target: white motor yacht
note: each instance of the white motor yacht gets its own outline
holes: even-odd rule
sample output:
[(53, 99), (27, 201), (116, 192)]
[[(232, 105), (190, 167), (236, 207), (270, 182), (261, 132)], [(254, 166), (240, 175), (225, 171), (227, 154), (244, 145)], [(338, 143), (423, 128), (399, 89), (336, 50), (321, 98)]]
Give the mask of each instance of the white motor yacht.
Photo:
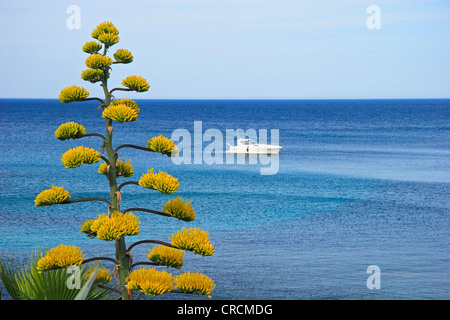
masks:
[(230, 149), (226, 151), (226, 153), (241, 154), (278, 154), (282, 147), (275, 145), (263, 144), (259, 144), (252, 140), (248, 139), (237, 139), (237, 145), (233, 146), (229, 145)]

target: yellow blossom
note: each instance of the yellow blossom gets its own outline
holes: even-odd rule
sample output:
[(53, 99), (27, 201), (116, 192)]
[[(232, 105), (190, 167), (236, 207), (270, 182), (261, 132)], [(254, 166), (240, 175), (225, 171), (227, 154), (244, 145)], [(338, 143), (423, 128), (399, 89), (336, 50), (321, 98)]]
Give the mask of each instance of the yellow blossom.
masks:
[(110, 106), (114, 106), (116, 105), (123, 104), (133, 109), (135, 109), (139, 114), (140, 109), (135, 101), (131, 99), (125, 98), (118, 100), (113, 100), (110, 104)]
[(69, 192), (62, 187), (51, 186), (53, 188), (42, 191), (36, 198), (35, 201), (35, 206), (44, 206), (49, 205), (60, 204), (70, 200), (71, 197)]
[(148, 170), (146, 174), (143, 174), (139, 181), (139, 185), (143, 187), (160, 191), (161, 193), (168, 194), (175, 192), (179, 188), (179, 184), (178, 179), (173, 177), (165, 172), (160, 172), (157, 174), (154, 173), (152, 168), (151, 170)]
[(83, 224), (80, 231), (86, 234), (88, 237), (93, 238), (96, 236), (96, 233), (95, 233), (91, 231), (91, 227), (94, 222), (94, 220), (93, 219), (89, 219), (84, 223)]
[(140, 268), (132, 271), (126, 279), (128, 288), (131, 290), (137, 291), (138, 290), (147, 295), (152, 296), (157, 296), (169, 291), (173, 291), (173, 278), (171, 274), (167, 272), (157, 270), (153, 268)]
[(133, 61), (133, 57), (130, 51), (125, 49), (119, 49), (113, 55), (116, 61), (117, 62), (125, 64), (130, 63)]
[(88, 97), (89, 96), (89, 92), (85, 89), (84, 88), (73, 85), (72, 85), (61, 90), (59, 97), (60, 102), (65, 103), (71, 103), (75, 101), (81, 101)]
[(147, 255), (148, 259), (156, 263), (160, 263), (164, 265), (179, 269), (183, 266), (184, 262), (183, 258), (185, 253), (181, 250), (169, 247), (162, 245), (155, 245), (152, 249)]
[(139, 92), (143, 92), (148, 91), (148, 90), (150, 86), (147, 81), (143, 78), (142, 77), (133, 75), (134, 76), (129, 76), (122, 81), (122, 85), (129, 88), (130, 89)]
[(119, 42), (119, 38), (117, 35), (110, 33), (104, 33), (100, 35), (99, 35), (97, 39), (101, 42), (105, 44), (106, 47), (109, 47)]
[(215, 282), (204, 274), (196, 273), (186, 272), (175, 277), (175, 287), (179, 289), (182, 293), (190, 293), (194, 294), (209, 295), (215, 287)]
[[(125, 161), (125, 159), (123, 160), (119, 160), (116, 166), (116, 177), (129, 177), (133, 176), (134, 172), (134, 168), (132, 166), (130, 162), (132, 162), (129, 160)], [(98, 173), (105, 175), (107, 174), (107, 165), (104, 161), (100, 166), (98, 170)]]
[(80, 146), (69, 150), (64, 153), (61, 160), (65, 167), (66, 168), (75, 168), (83, 164), (91, 164), (99, 162), (101, 158), (99, 152), (93, 149), (88, 148), (86, 147)]
[[(112, 281), (111, 270), (108, 269), (103, 267), (101, 267), (96, 270), (98, 270), (96, 276), (94, 283), (97, 284), (103, 284), (105, 285)], [(94, 272), (95, 268), (93, 268), (88, 271), (84, 278), (84, 280), (88, 280), (92, 274)]]
[(68, 122), (60, 125), (56, 131), (55, 132), (55, 137), (60, 140), (74, 139), (78, 139), (82, 137), (86, 132), (85, 128), (81, 125), (72, 121), (73, 122)]
[(114, 35), (118, 35), (120, 33), (119, 32), (115, 26), (110, 22), (108, 21), (106, 21), (101, 23), (92, 31), (91, 35), (93, 38), (98, 39), (100, 35), (107, 33), (110, 33)]
[(96, 53), (91, 55), (86, 59), (85, 63), (88, 68), (95, 69), (104, 69), (108, 67), (113, 63), (112, 59), (107, 56), (105, 56), (101, 54)]
[(170, 157), (174, 157), (178, 155), (178, 149), (174, 142), (171, 140), (161, 135), (160, 136), (154, 137), (149, 140), (147, 144), (147, 148), (148, 148), (154, 152), (156, 152), (164, 154)]
[(164, 212), (180, 220), (186, 221), (186, 222), (195, 220), (195, 213), (191, 206), (190, 207), (191, 201), (186, 200), (185, 202), (181, 197), (177, 197), (176, 199), (172, 199), (167, 202), (163, 207), (163, 212)]
[(86, 42), (82, 48), (83, 51), (87, 53), (92, 54), (96, 53), (100, 50), (101, 50), (102, 47), (103, 46), (95, 41), (88, 41), (90, 42)]
[(106, 214), (99, 215), (97, 219), (92, 221), (92, 222), (88, 220), (82, 227), (82, 232), (86, 233), (90, 237), (96, 236), (98, 239), (106, 241), (112, 241), (122, 236), (131, 236), (139, 234), (140, 231), (139, 226), (140, 222), (137, 220), (140, 219), (131, 212), (125, 213), (114, 211), (110, 217)]
[(42, 272), (48, 270), (52, 268), (61, 268), (68, 267), (72, 265), (79, 265), (84, 261), (84, 256), (82, 250), (75, 246), (66, 245), (60, 244), (60, 245), (46, 252), (46, 255), (39, 260), (37, 266), (37, 270)]
[(104, 109), (103, 112), (102, 117), (105, 118), (122, 123), (125, 122), (137, 121), (138, 112), (134, 109), (124, 104), (119, 104), (115, 105), (111, 105)]
[(172, 246), (184, 250), (191, 251), (197, 254), (204, 256), (211, 256), (214, 252), (214, 246), (210, 243), (208, 233), (197, 228), (193, 228), (189, 229), (183, 227), (181, 230), (175, 233), (169, 238)]
[[(100, 81), (104, 78), (104, 72), (103, 70), (95, 69), (87, 69), (83, 71), (81, 75), (81, 79), (94, 83)], [(109, 74), (108, 72), (108, 76), (109, 78)]]

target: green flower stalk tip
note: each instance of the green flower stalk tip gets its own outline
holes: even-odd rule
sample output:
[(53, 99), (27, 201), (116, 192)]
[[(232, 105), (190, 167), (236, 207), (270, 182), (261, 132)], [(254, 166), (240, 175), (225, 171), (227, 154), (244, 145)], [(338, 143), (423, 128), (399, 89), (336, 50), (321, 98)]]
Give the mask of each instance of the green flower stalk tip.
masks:
[(105, 56), (101, 54), (96, 53), (91, 55), (86, 59), (85, 64), (88, 68), (95, 69), (104, 69), (109, 67), (113, 62), (111, 58), (107, 56)]
[(112, 34), (117, 36), (119, 33), (119, 32), (115, 26), (110, 22), (108, 21), (106, 21), (101, 23), (92, 31), (91, 36), (96, 39), (97, 39), (103, 34)]
[(94, 41), (88, 41), (90, 42), (86, 42), (82, 48), (82, 51), (91, 54), (98, 53), (98, 51), (100, 51), (102, 47), (102, 45)]
[(91, 164), (99, 162), (101, 158), (99, 152), (94, 149), (87, 148), (80, 145), (79, 147), (66, 151), (63, 155), (61, 160), (64, 165), (66, 169), (71, 168), (75, 168), (83, 164)]
[(125, 86), (132, 90), (139, 92), (143, 92), (147, 91), (151, 87), (150, 86), (145, 79), (139, 76), (129, 76), (123, 80), (121, 84)]
[(191, 201), (186, 200), (185, 202), (181, 197), (177, 197), (176, 199), (172, 199), (167, 202), (163, 207), (163, 212), (167, 214), (180, 220), (187, 221), (185, 222), (193, 221), (195, 218), (195, 213), (192, 207), (190, 206), (191, 202)]
[(160, 136), (151, 138), (148, 142), (147, 144), (147, 148), (148, 148), (154, 152), (156, 152), (164, 154), (170, 157), (174, 157), (178, 155), (178, 149), (174, 142), (171, 140), (161, 135)]
[(55, 132), (55, 137), (60, 140), (74, 139), (78, 139), (87, 133), (86, 132), (85, 127), (79, 124), (72, 121), (73, 122), (68, 122), (60, 125), (56, 131)]
[(103, 112), (102, 117), (108, 119), (119, 122), (120, 123), (136, 121), (137, 120), (138, 112), (134, 109), (124, 104), (118, 104), (116, 105), (111, 105), (103, 110)]
[(60, 102), (65, 103), (71, 103), (75, 101), (81, 101), (88, 97), (89, 96), (89, 92), (85, 89), (84, 88), (73, 85), (72, 85), (61, 90), (59, 97)]
[(59, 204), (63, 203), (71, 199), (70, 193), (62, 187), (51, 186), (53, 188), (42, 191), (40, 194), (38, 194), (35, 200), (35, 206), (43, 206)]
[(133, 61), (133, 57), (130, 51), (125, 49), (118, 49), (113, 55), (116, 62), (126, 64), (130, 63)]

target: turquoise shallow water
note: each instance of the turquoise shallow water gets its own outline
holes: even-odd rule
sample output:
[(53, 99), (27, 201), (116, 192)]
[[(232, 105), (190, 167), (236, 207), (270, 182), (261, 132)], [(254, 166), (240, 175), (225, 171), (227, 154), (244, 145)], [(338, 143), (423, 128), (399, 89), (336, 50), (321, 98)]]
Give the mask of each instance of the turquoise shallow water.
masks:
[[(181, 187), (173, 196), (166, 196), (135, 186), (124, 186), (122, 207), (145, 207), (159, 210), (164, 203), (175, 195), (190, 199), (197, 215), (196, 221), (188, 223), (149, 214), (140, 214), (141, 234), (127, 239), (127, 243), (147, 239), (163, 240), (182, 227), (199, 227), (208, 231), (216, 249), (214, 256), (204, 258), (187, 253), (183, 270), (205, 272), (218, 284), (212, 296), (217, 299), (450, 299), (449, 262), (449, 223), (450, 100), (314, 100), (310, 101), (208, 100), (138, 100), (141, 110), (139, 121), (115, 126), (116, 145), (124, 143), (145, 145), (148, 139), (159, 134), (170, 136), (174, 130), (184, 128), (193, 133), (194, 121), (202, 121), (203, 130), (217, 129), (225, 133), (226, 129), (280, 129), (279, 143), (284, 147), (280, 154), (278, 174), (260, 175), (261, 164), (174, 164), (169, 158), (126, 148), (119, 156), (131, 159), (136, 179), (149, 168), (166, 171), (180, 179)], [(95, 137), (62, 142), (54, 139), (54, 131), (62, 123), (73, 120), (84, 125), (89, 132), (104, 132), (104, 123), (94, 103), (64, 105), (55, 100), (5, 100), (0, 100), (0, 165), (0, 244), (3, 250), (25, 260), (37, 246), (50, 248), (60, 243), (80, 245), (88, 256), (113, 255), (113, 244), (88, 238), (78, 230), (83, 222), (105, 211), (103, 203), (82, 203), (42, 208), (34, 207), (34, 198), (42, 190), (54, 185), (63, 186), (71, 192), (72, 198), (93, 197), (108, 197), (106, 179), (97, 173), (98, 164), (67, 170), (60, 161), (61, 155), (68, 149), (80, 144), (99, 149), (99, 139)], [(366, 285), (368, 265), (379, 265), (381, 272), (381, 290), (369, 290)], [(144, 259), (149, 247), (139, 246), (133, 249), (135, 260)], [(166, 294), (159, 299), (190, 299), (194, 297)]]

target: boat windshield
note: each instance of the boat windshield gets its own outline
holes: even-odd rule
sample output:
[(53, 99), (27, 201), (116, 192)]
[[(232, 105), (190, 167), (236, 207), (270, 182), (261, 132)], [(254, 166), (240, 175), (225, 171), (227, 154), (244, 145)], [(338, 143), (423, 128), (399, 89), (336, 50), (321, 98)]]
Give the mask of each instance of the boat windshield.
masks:
[(249, 140), (244, 140), (241, 142), (245, 145), (255, 145), (256, 143), (255, 141)]

